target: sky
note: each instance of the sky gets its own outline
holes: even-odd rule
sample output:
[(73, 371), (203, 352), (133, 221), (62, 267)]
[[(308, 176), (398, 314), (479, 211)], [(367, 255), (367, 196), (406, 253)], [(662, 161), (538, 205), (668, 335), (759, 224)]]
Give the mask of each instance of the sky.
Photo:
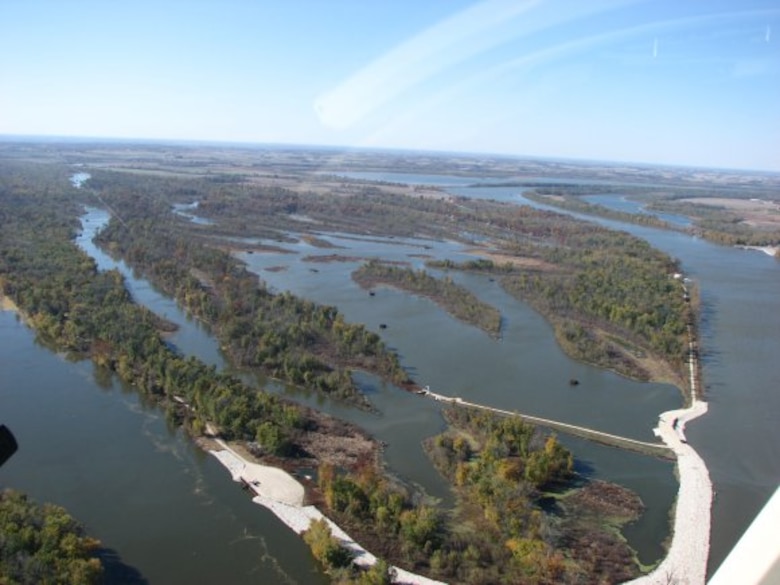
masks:
[(776, 0), (137, 0), (0, 0), (0, 135), (57, 136), (300, 144), (412, 149), (724, 168), (780, 171), (780, 2)]

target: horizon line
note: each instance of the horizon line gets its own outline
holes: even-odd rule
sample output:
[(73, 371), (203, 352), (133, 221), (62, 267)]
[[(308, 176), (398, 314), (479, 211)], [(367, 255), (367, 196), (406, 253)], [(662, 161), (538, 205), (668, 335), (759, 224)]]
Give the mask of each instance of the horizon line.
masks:
[(520, 161), (544, 161), (575, 164), (584, 166), (602, 165), (697, 171), (749, 173), (767, 175), (780, 175), (780, 169), (733, 167), (721, 167), (683, 163), (656, 162), (620, 160), (548, 155), (535, 155), (488, 151), (445, 150), (390, 146), (364, 146), (329, 144), (289, 142), (268, 142), (244, 140), (211, 139), (201, 138), (154, 138), (71, 135), (13, 134), (0, 133), (0, 142), (61, 142), (103, 144), (139, 144), (181, 146), (216, 146), (232, 148), (263, 147), (306, 149), (316, 150), (415, 153), (444, 156), (470, 156), (478, 158), (491, 158), (514, 159)]

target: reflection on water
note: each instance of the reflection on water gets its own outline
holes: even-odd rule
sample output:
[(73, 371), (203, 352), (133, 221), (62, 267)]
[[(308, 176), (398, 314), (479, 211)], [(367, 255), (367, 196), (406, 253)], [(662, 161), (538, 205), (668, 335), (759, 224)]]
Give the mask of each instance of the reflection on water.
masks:
[[(181, 431), (170, 427), (159, 409), (147, 403), (134, 389), (118, 382), (107, 370), (95, 367), (90, 361), (70, 362), (35, 342), (34, 335), (14, 313), (0, 311), (0, 414), (19, 440), (20, 450), (2, 468), (2, 486), (22, 490), (37, 500), (61, 504), (107, 546), (104, 556), (109, 559), (108, 582), (197, 583), (205, 582), (318, 584), (327, 582), (303, 541), (265, 509), (253, 503), (214, 458), (199, 450)], [(137, 279), (123, 263), (116, 263), (91, 244), (92, 235), (109, 219), (107, 213), (91, 208), (82, 219), (84, 228), (77, 243), (95, 258), (101, 270), (117, 268), (124, 274), (135, 299), (181, 326), (173, 338), (177, 346), (221, 367), (222, 361), (212, 337), (141, 279)]]
[[(738, 249), (716, 245), (689, 235), (567, 212), (522, 198), (522, 188), (490, 187), (475, 189), (464, 187), (448, 187), (448, 191), (458, 195), (510, 201), (567, 214), (611, 228), (626, 231), (649, 242), (653, 246), (680, 260), (685, 273), (693, 278), (700, 288), (704, 305), (700, 333), (703, 350), (703, 376), (709, 408), (708, 414), (685, 429), (687, 437), (707, 463), (716, 493), (713, 508), (709, 575), (719, 565), (780, 483), (780, 427), (775, 413), (780, 412), (780, 375), (777, 358), (780, 353), (780, 300), (780, 266), (774, 258)], [(428, 175), (417, 176), (419, 182), (428, 183)]]
[[(30, 332), (8, 313), (0, 315), (2, 377), (0, 384), (4, 421), (24, 440), (25, 458), (18, 455), (2, 469), (9, 485), (29, 491), (36, 498), (62, 503), (153, 582), (231, 581), (322, 582), (303, 543), (263, 509), (251, 504), (219, 466), (165, 424), (158, 412), (143, 405), (139, 397), (85, 363), (70, 364), (34, 344)], [(360, 322), (383, 336), (416, 380), (442, 393), (647, 440), (658, 413), (680, 405), (679, 391), (666, 385), (635, 383), (568, 359), (557, 346), (548, 323), (483, 276), (452, 273), (451, 277), (503, 311), (505, 328), (500, 342), (455, 320), (428, 300), (383, 287), (370, 296), (349, 278), (360, 261), (312, 262), (306, 255), (379, 256), (422, 268), (426, 257), (465, 259), (465, 251), (458, 244), (420, 239), (368, 238), (321, 234), (342, 249), (319, 249), (302, 240), (286, 245), (295, 254), (238, 253), (275, 290), (289, 290), (318, 302), (336, 305), (349, 321)], [(703, 323), (704, 344), (708, 352), (703, 371), (710, 396), (710, 414), (687, 429), (689, 438), (707, 461), (718, 493), (713, 512), (713, 563), (717, 564), (779, 481), (778, 430), (771, 414), (778, 410), (777, 371), (766, 365), (779, 353), (778, 269), (771, 258), (718, 247), (680, 234), (586, 218), (632, 232), (683, 261), (683, 269), (701, 284), (706, 306), (714, 316)], [(443, 428), (438, 405), (382, 384), (366, 374), (356, 376), (382, 414), (366, 413), (277, 386), (268, 386), (363, 426), (388, 445), (385, 458), (396, 473), (424, 487), (433, 496), (448, 500), (447, 487), (426, 461), (418, 442)], [(660, 557), (676, 486), (671, 464), (561, 435), (577, 457), (579, 468), (594, 476), (618, 482), (640, 493), (648, 512), (624, 532), (645, 563)], [(124, 274), (135, 299), (181, 326), (171, 341), (182, 351), (223, 367), (217, 344), (206, 331), (121, 263), (106, 256), (91, 243), (92, 236), (109, 218), (104, 211), (89, 209), (78, 242), (104, 269), (117, 268)], [(445, 184), (460, 195), (518, 201), (522, 188), (466, 188), (473, 180), (421, 176), (419, 183)], [(580, 386), (569, 387), (569, 378), (581, 380)]]

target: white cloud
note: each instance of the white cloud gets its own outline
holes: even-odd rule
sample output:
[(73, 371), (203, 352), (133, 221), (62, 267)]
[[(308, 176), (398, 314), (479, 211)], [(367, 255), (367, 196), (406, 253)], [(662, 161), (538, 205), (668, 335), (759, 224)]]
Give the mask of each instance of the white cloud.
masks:
[(319, 96), (315, 101), (315, 109), (323, 124), (338, 129), (351, 127), (371, 113), (409, 89), (443, 70), (513, 39), (582, 17), (632, 3), (637, 0), (602, 0), (598, 2), (584, 2), (571, 0), (556, 3), (550, 10), (534, 10), (548, 5), (540, 0), (485, 0), (437, 24), (398, 46), (349, 78), (334, 89)]

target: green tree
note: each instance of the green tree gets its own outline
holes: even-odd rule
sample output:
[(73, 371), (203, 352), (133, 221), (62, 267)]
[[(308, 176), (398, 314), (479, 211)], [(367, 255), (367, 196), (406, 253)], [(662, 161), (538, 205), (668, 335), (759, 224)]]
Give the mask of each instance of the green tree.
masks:
[(0, 583), (14, 584), (18, 583), (85, 584), (99, 583), (103, 571), (102, 565), (96, 555), (100, 542), (86, 535), (83, 527), (72, 518), (63, 508), (49, 504), (38, 505), (19, 492), (3, 491), (0, 495)]
[(349, 550), (341, 546), (338, 540), (333, 536), (327, 520), (323, 519), (318, 519), (312, 521), (308, 529), (303, 534), (304, 541), (309, 545), (315, 558), (319, 561), (329, 570), (336, 569), (349, 566), (352, 561), (352, 556)]

